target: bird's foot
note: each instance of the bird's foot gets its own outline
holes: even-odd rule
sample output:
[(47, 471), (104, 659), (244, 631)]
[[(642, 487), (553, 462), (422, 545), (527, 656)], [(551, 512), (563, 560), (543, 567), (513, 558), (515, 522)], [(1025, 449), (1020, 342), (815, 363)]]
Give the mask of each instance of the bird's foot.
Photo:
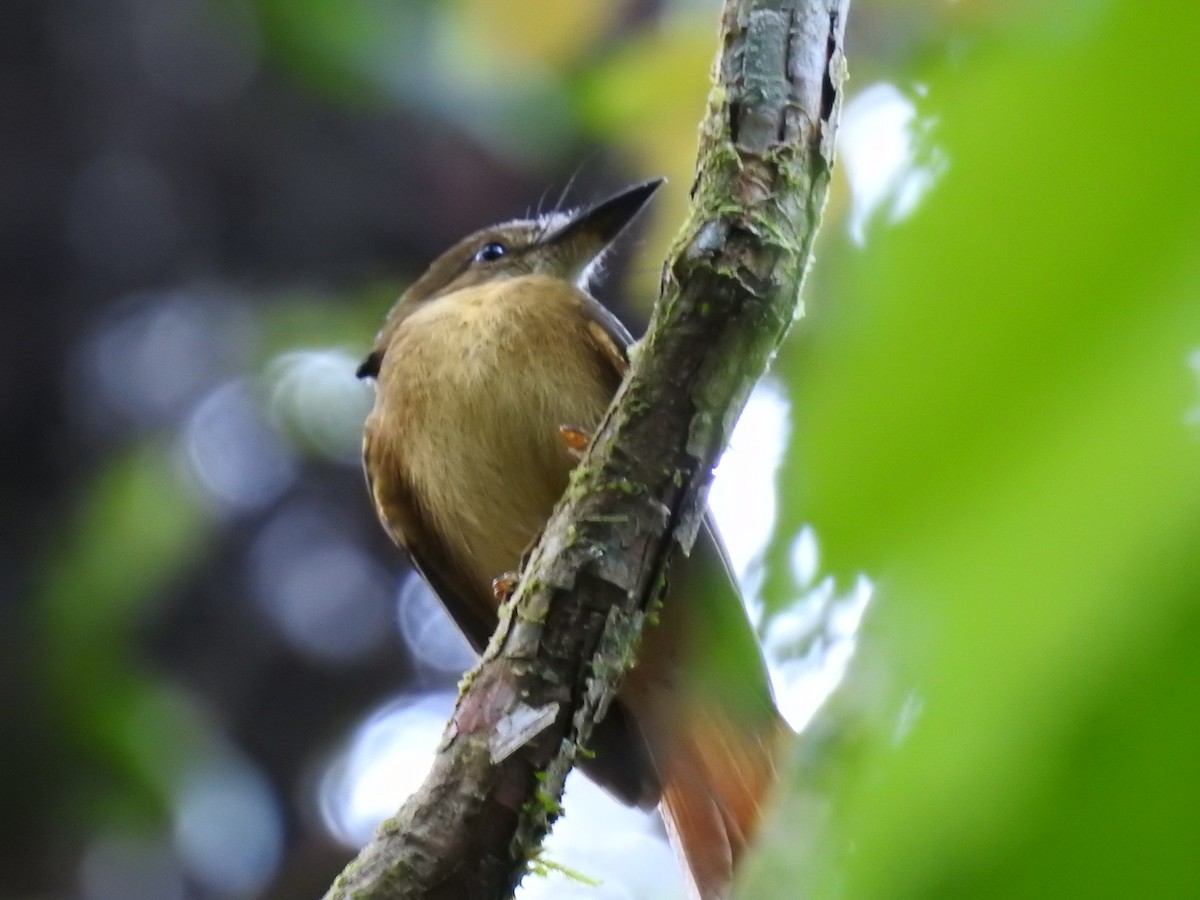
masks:
[(581, 460), (592, 438), (591, 433), (577, 426), (569, 425), (560, 425), (558, 429), (561, 437), (568, 451), (577, 461)]
[(503, 603), (509, 599), (515, 591), (519, 583), (519, 573), (510, 571), (502, 574), (493, 580), (491, 584), (493, 595), (498, 603)]

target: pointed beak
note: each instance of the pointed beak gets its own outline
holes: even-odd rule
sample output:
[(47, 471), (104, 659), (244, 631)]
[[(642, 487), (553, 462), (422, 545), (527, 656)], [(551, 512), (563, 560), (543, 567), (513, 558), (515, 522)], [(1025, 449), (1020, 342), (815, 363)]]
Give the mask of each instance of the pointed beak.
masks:
[(544, 238), (543, 245), (558, 251), (560, 260), (575, 278), (583, 277), (590, 266), (633, 220), (665, 179), (660, 177), (630, 187), (598, 203), (574, 213), (568, 221)]

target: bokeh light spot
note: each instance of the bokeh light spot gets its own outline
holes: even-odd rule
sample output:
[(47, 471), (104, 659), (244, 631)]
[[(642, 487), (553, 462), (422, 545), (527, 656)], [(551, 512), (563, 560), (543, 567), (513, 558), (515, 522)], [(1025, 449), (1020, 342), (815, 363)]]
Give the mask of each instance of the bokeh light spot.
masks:
[(221, 511), (242, 514), (257, 510), (278, 498), (293, 481), (297, 473), (297, 462), (265, 421), (260, 407), (248, 381), (240, 379), (219, 386), (198, 405), (189, 418), (183, 431), (183, 445), (190, 468), (206, 497)]
[(390, 614), (390, 581), (385, 571), (359, 546), (347, 539), (346, 532), (313, 506), (288, 507), (276, 515), (256, 539), (249, 559), (256, 598), (285, 638), (302, 652), (325, 662), (350, 662), (379, 648), (393, 632)]
[(247, 312), (227, 297), (208, 290), (181, 288), (159, 293), (141, 293), (125, 298), (122, 311), (100, 323), (81, 349), (71, 373), (72, 384), (83, 397), (77, 400), (89, 425), (98, 429), (111, 428), (115, 413), (120, 419), (141, 427), (176, 423), (188, 413), (189, 404), (211, 385), (240, 366), (247, 354)]
[[(1192, 351), (1188, 357), (1188, 364), (1196, 380), (1197, 391), (1200, 392), (1200, 348)], [(1185, 423), (1200, 432), (1200, 402), (1187, 411), (1185, 415)]]
[(329, 459), (355, 465), (360, 464), (363, 422), (373, 403), (373, 393), (369, 385), (354, 378), (358, 360), (345, 351), (333, 349), (307, 349), (284, 353), (275, 358), (268, 368), (267, 377), (271, 384), (271, 411), (307, 446)]
[(356, 848), (366, 843), (379, 822), (397, 811), (405, 799), (419, 787), (433, 762), (434, 753), (454, 703), (454, 693), (444, 692), (394, 700), (371, 714), (352, 734), (345, 749), (326, 769), (318, 787), (318, 802), (324, 824), (333, 837), (348, 847)]
[(400, 631), (410, 651), (419, 663), (440, 674), (457, 676), (474, 664), (476, 655), (466, 639), (454, 624), (429, 586), (416, 571), (409, 573), (401, 583), (397, 598), (397, 614)]
[(253, 896), (272, 877), (281, 859), (283, 840), (281, 813), (276, 799), (262, 776), (246, 764), (233, 759), (198, 768), (185, 777), (175, 796), (175, 842), (179, 855), (192, 875), (213, 889), (232, 896)]

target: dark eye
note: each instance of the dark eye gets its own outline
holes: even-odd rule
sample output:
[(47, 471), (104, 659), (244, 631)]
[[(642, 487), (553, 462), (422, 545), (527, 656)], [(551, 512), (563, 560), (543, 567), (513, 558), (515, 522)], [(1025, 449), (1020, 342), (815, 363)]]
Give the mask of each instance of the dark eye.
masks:
[(480, 263), (493, 261), (502, 257), (507, 253), (507, 248), (504, 244), (497, 242), (489, 242), (481, 247), (476, 253), (473, 260)]

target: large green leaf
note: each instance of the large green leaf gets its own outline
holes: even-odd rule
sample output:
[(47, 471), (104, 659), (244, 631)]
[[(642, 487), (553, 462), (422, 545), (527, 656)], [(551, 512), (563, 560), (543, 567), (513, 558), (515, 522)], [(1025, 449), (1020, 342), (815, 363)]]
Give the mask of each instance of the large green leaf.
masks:
[[(968, 36), (953, 57), (926, 73), (933, 140), (948, 160), (947, 171), (910, 221), (872, 234), (865, 250), (829, 251), (821, 263), (841, 271), (838, 295), (817, 297), (816, 324), (785, 362), (799, 421), (784, 496), (814, 523), (834, 572), (868, 571), (880, 583), (850, 686), (813, 737), (787, 813), (784, 841), (817, 840), (818, 850), (768, 862), (746, 896), (949, 897), (1200, 896), (1194, 851), (1200, 825), (1200, 398), (1195, 360), (1200, 339), (1200, 191), (1195, 173), (1200, 122), (1195, 110), (1200, 16), (1170, 4), (1127, 1), (1040, 14), (1020, 28)], [(802, 889), (777, 877), (804, 860)]]

